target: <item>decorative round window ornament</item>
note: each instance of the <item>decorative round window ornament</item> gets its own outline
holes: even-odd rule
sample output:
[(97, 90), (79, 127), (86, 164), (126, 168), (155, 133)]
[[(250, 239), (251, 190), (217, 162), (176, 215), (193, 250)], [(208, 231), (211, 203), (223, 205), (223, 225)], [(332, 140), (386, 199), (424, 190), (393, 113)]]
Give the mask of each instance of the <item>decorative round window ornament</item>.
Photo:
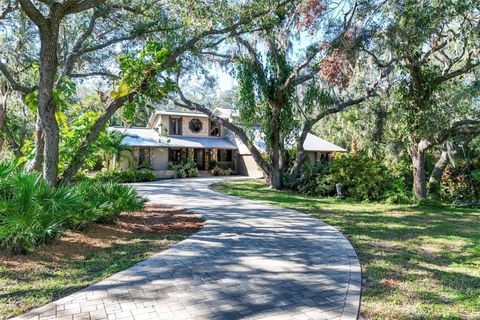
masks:
[(189, 123), (189, 128), (192, 132), (196, 133), (200, 132), (203, 128), (203, 125), (200, 119), (196, 118), (193, 118)]

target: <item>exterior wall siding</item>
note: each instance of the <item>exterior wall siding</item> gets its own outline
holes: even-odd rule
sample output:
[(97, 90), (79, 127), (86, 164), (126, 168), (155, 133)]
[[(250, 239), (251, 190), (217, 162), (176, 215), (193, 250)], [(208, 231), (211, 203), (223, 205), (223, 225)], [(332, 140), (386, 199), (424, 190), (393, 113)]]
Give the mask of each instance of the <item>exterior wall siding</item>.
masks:
[[(182, 135), (185, 136), (208, 137), (210, 129), (210, 122), (208, 118), (202, 117), (186, 116), (182, 116)], [(168, 136), (170, 127), (169, 123), (170, 123), (170, 115), (164, 115), (158, 118), (160, 119), (155, 123), (153, 128), (158, 129), (161, 136)], [(199, 132), (193, 132), (189, 129), (189, 125), (190, 121), (195, 118), (198, 119), (202, 122), (202, 130)]]
[[(208, 137), (209, 135), (209, 119), (207, 118), (199, 118), (187, 116), (186, 117), (182, 117), (182, 135), (187, 136)], [(189, 127), (189, 124), (192, 119), (199, 119), (202, 123), (202, 129), (201, 131), (196, 133), (191, 131)]]
[(244, 155), (238, 154), (237, 161), (237, 173), (243, 175), (256, 178), (259, 178), (264, 176), (263, 172), (259, 167), (251, 155)]
[(168, 168), (168, 149), (164, 148), (151, 148), (151, 163), (153, 170), (167, 170)]

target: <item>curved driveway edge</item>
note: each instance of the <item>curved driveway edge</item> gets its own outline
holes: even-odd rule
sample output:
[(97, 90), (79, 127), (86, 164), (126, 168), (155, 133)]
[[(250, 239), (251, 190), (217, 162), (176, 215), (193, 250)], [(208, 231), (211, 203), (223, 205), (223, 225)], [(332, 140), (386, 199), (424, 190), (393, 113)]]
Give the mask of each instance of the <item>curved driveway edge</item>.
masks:
[(196, 178), (179, 180), (165, 180), (134, 185), (137, 189), (154, 203), (194, 211), (203, 215), (206, 221), (204, 228), (189, 238), (168, 249), (134, 266), (100, 282), (59, 300), (14, 319), (110, 319), (114, 320), (129, 319), (139, 320), (144, 319), (327, 319), (353, 320), (358, 318), (361, 289), (361, 269), (355, 251), (347, 239), (338, 231), (325, 223), (306, 214), (236, 197), (220, 194), (209, 189), (209, 185), (231, 178)]

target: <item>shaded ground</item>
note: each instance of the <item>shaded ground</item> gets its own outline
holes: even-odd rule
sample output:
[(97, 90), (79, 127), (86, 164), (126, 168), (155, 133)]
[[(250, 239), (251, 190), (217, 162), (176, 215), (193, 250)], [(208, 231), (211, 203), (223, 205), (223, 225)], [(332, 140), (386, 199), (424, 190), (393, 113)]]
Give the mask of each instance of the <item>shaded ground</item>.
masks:
[(95, 224), (82, 232), (68, 232), (50, 244), (38, 249), (32, 254), (21, 256), (12, 256), (0, 250), (0, 319), (5, 319), (22, 313), (34, 307), (40, 306), (107, 277), (136, 263), (147, 258), (153, 254), (166, 249), (192, 234), (202, 227), (203, 222), (198, 215), (169, 208), (154, 206), (147, 206), (146, 211), (129, 214), (122, 214), (115, 225), (105, 225)]
[(262, 200), (275, 205), (299, 210), (310, 214), (336, 227), (349, 237), (357, 252), (361, 261), (364, 278), (362, 297), (362, 315), (368, 319), (480, 319), (480, 210), (446, 207), (437, 208), (402, 205), (389, 205), (369, 203), (361, 203), (327, 198), (320, 199), (307, 197), (291, 192), (280, 192), (269, 189), (260, 181), (236, 181), (216, 185), (214, 190), (254, 200)]

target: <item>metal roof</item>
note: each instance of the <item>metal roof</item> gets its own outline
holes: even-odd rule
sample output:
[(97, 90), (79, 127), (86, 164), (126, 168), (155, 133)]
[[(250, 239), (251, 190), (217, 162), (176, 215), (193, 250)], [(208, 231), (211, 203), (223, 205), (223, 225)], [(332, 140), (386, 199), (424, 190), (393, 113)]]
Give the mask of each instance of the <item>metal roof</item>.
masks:
[(148, 128), (131, 128), (111, 127), (106, 130), (119, 132), (121, 134), (125, 135), (121, 144), (132, 147), (148, 147), (171, 148), (195, 148), (218, 149), (230, 149), (234, 150), (238, 149), (236, 145), (226, 138), (214, 137), (175, 136), (160, 136), (156, 130)]
[[(347, 150), (342, 148), (338, 146), (315, 135), (308, 133), (303, 146), (305, 151), (320, 152), (347, 152)], [(254, 143), (258, 148), (264, 152), (266, 151), (266, 145), (263, 136), (263, 134), (260, 129), (255, 129)], [(297, 143), (293, 140), (288, 143), (287, 147), (294, 148)], [(240, 148), (240, 152), (244, 152), (244, 148)]]
[(326, 152), (347, 152), (347, 150), (342, 148), (319, 137), (312, 134), (308, 133), (305, 141), (303, 146), (305, 151)]
[[(160, 136), (157, 130), (149, 128), (134, 128), (110, 127), (106, 130), (112, 131), (116, 131), (125, 136), (122, 142), (123, 145), (135, 147), (185, 148), (229, 149), (235, 150), (238, 149), (237, 144), (231, 141), (227, 138), (217, 137), (176, 136)], [(305, 151), (324, 152), (346, 152), (348, 151), (317, 136), (309, 133), (306, 138), (304, 145)], [(260, 130), (256, 130), (254, 143), (260, 150), (265, 151), (266, 147)], [(249, 151), (244, 149), (242, 143), (238, 142), (242, 154)]]
[(162, 115), (182, 116), (207, 118), (208, 117), (206, 114), (197, 112), (191, 112), (173, 111), (158, 111), (155, 113)]

